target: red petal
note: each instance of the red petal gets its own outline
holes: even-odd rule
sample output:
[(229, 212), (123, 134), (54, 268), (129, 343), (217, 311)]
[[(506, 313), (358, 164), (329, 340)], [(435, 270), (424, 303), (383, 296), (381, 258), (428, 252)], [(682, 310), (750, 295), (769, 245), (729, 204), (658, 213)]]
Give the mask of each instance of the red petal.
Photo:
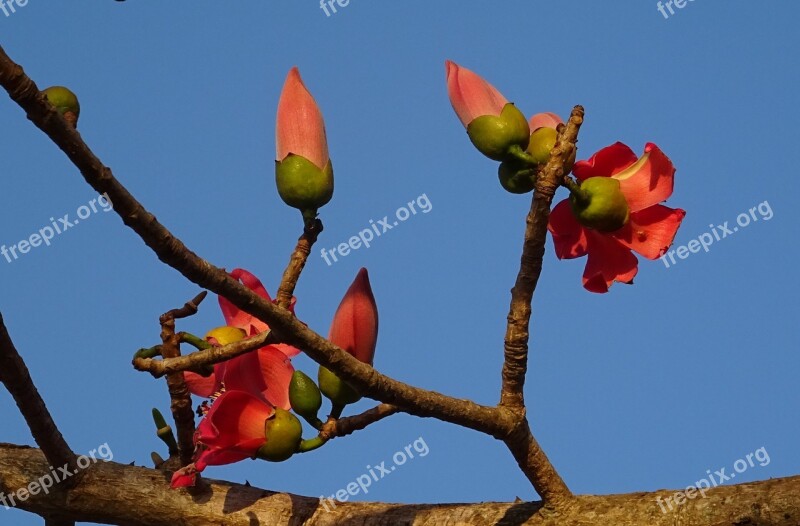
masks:
[[(262, 321), (239, 309), (224, 297), (218, 296), (219, 304), (227, 325), (239, 328), (246, 331), (250, 335), (261, 333), (268, 329), (268, 325)], [(268, 301), (272, 301), (266, 289), (257, 277), (251, 273), (243, 269), (238, 268), (229, 273), (231, 276), (239, 281), (258, 295)]]
[(534, 131), (539, 128), (546, 127), (556, 129), (559, 124), (563, 123), (563, 120), (555, 113), (546, 112), (544, 113), (539, 113), (531, 117), (529, 124), (530, 130)]
[(653, 260), (659, 258), (670, 246), (685, 215), (685, 211), (681, 209), (674, 209), (661, 205), (655, 205), (631, 214), (630, 221), (624, 228), (610, 234), (624, 245), (634, 250), (646, 258)]
[(453, 62), (448, 60), (446, 64), (446, 73), (449, 97), (452, 105), (459, 119), (465, 127), (476, 118), (485, 115), (500, 115), (503, 108), (508, 102), (501, 93), (484, 79), (470, 70), (459, 66)]
[(587, 230), (589, 254), (583, 277), (583, 285), (589, 291), (599, 293), (606, 293), (614, 281), (631, 284), (638, 271), (638, 261), (635, 255), (626, 247), (617, 242), (613, 237), (591, 230)]
[(320, 168), (324, 168), (329, 160), (329, 154), (323, 117), (313, 97), (305, 86), (300, 75), (298, 68), (294, 67), (290, 71), (285, 82), (278, 105), (276, 131), (276, 150), (277, 160), (281, 161), (291, 153), (304, 157)]
[(256, 351), (238, 357), (230, 361), (225, 372), (224, 383), (227, 391), (244, 391), (256, 395), (263, 396), (271, 405), (289, 410), (290, 406), (288, 395), (289, 386), (294, 369), (290, 361), (282, 351), (273, 346), (267, 346)]
[(376, 303), (371, 289), (367, 270), (363, 267), (346, 293), (334, 316), (328, 339), (335, 344), (345, 350), (364, 363), (372, 364), (376, 346), (378, 330), (378, 313)]
[(216, 379), (216, 373), (208, 377), (204, 377), (196, 373), (189, 371), (184, 371), (184, 379), (189, 390), (193, 394), (201, 397), (208, 398), (215, 392), (218, 390), (219, 386)]
[(593, 177), (609, 177), (626, 169), (636, 162), (638, 158), (636, 154), (627, 146), (620, 142), (614, 144), (600, 150), (589, 159), (576, 162), (573, 169), (573, 173), (579, 180), (583, 180)]
[(654, 144), (648, 143), (645, 148), (645, 153), (636, 163), (625, 170), (614, 175), (614, 178), (619, 180), (621, 189), (627, 200), (631, 211), (635, 212), (659, 203), (665, 200), (672, 194), (675, 169), (670, 159)]
[(252, 448), (256, 444), (265, 442), (264, 428), (266, 420), (274, 413), (274, 408), (267, 403), (264, 399), (243, 391), (225, 391), (213, 404), (209, 412), (199, 426), (196, 435), (196, 442), (201, 443), (210, 449), (220, 449), (248, 453), (251, 457), (259, 447)]
[(548, 229), (552, 235), (555, 248), (556, 254), (559, 259), (569, 259), (581, 257), (587, 254), (587, 249), (588, 243), (586, 233), (586, 229), (578, 222), (573, 213), (568, 199), (565, 199), (556, 205), (551, 212), (548, 225)]
[(193, 463), (186, 466), (173, 473), (171, 481), (171, 488), (175, 489), (178, 488), (195, 486), (198, 471)]

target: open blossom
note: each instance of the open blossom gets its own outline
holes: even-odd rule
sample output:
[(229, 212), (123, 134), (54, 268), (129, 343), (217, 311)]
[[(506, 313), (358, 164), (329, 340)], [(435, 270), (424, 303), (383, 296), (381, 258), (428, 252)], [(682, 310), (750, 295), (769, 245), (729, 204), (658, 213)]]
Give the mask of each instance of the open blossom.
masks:
[(321, 112), (313, 97), (304, 84), (297, 67), (293, 67), (290, 71), (286, 79), (278, 104), (276, 130), (276, 159), (281, 162), (290, 154), (302, 156), (316, 165), (319, 169), (325, 168), (329, 160), (329, 155), (324, 122)]
[(367, 270), (362, 268), (344, 296), (334, 316), (328, 338), (332, 342), (346, 351), (362, 362), (372, 365), (376, 347), (378, 331), (378, 313), (376, 303), (371, 288)]
[(194, 486), (197, 474), (210, 465), (224, 465), (255, 457), (256, 453), (266, 442), (265, 423), (275, 412), (275, 408), (267, 398), (245, 391), (227, 391), (216, 399), (209, 412), (199, 424), (194, 437), (196, 450), (193, 463), (175, 472), (170, 485), (174, 488)]
[(629, 219), (622, 227), (612, 231), (603, 231), (586, 226), (580, 222), (568, 198), (555, 206), (551, 214), (548, 228), (553, 236), (556, 254), (561, 260), (588, 256), (583, 278), (583, 286), (591, 292), (606, 293), (614, 281), (631, 284), (638, 271), (638, 261), (632, 250), (650, 260), (657, 259), (671, 245), (685, 214), (684, 210), (670, 208), (660, 204), (672, 194), (675, 169), (669, 158), (655, 144), (647, 143), (643, 157), (639, 158), (629, 147), (619, 142), (599, 151), (588, 160), (576, 162), (573, 174), (582, 182), (595, 177), (609, 177), (616, 180), (629, 210)]
[[(269, 398), (275, 406), (286, 409), (290, 407), (288, 396), (288, 388), (294, 369), (289, 359), (298, 354), (299, 350), (289, 345), (281, 344), (272, 344), (222, 363), (216, 364), (212, 376), (206, 377), (188, 371), (184, 373), (187, 386), (193, 394), (204, 397), (209, 397), (223, 388), (229, 390), (245, 386), (253, 392), (260, 392)], [(237, 308), (225, 298), (220, 296), (219, 303), (224, 317), (229, 327), (233, 327), (243, 330), (242, 337), (255, 335), (270, 329), (267, 324)], [(229, 274), (262, 297), (272, 302), (268, 293), (258, 278), (246, 270), (236, 269)], [(219, 342), (211, 339), (212, 345), (224, 345), (233, 341)], [(292, 310), (295, 303), (294, 297), (290, 309)]]

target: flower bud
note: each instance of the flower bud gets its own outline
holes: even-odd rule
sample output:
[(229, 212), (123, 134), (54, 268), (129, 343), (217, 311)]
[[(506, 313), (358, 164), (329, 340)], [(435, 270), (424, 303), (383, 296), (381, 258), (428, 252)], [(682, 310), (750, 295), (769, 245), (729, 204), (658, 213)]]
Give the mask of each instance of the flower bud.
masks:
[(257, 450), (256, 457), (265, 460), (276, 462), (281, 462), (286, 460), (292, 456), (297, 450), (302, 439), (302, 426), (299, 420), (291, 413), (281, 408), (275, 408), (275, 413), (267, 419), (265, 426), (265, 431), (266, 443)]
[(507, 160), (500, 164), (498, 172), (500, 182), (504, 189), (511, 193), (518, 194), (524, 194), (533, 190), (535, 185), (536, 171), (529, 167), (523, 166), (519, 161), (511, 160)]
[(628, 223), (630, 216), (630, 208), (621, 190), (619, 181), (613, 177), (590, 177), (581, 183), (579, 192), (572, 193), (570, 197), (570, 203), (575, 216), (582, 225), (603, 232), (613, 232), (623, 227)]
[(312, 420), (316, 419), (322, 404), (321, 392), (319, 388), (311, 378), (301, 371), (295, 371), (292, 376), (291, 382), (289, 388), (289, 398), (292, 409), (298, 414), (308, 420)]
[(80, 105), (76, 95), (72, 91), (65, 87), (61, 86), (53, 86), (44, 90), (43, 93), (52, 106), (53, 105), (69, 124), (76, 128), (80, 112)]
[(553, 148), (556, 142), (558, 134), (554, 128), (544, 127), (540, 127), (531, 134), (527, 151), (536, 163), (541, 164), (547, 163), (550, 157)]
[(514, 146), (524, 149), (528, 146), (530, 138), (530, 131), (527, 120), (520, 110), (511, 103), (507, 103), (503, 108), (499, 116), (485, 115), (475, 118), (467, 127), (467, 132), (473, 145), (482, 153), (491, 159), (501, 161), (507, 157), (509, 149)]
[(361, 399), (361, 395), (327, 368), (320, 366), (318, 374), (318, 381), (321, 392), (336, 406), (342, 407), (356, 402)]

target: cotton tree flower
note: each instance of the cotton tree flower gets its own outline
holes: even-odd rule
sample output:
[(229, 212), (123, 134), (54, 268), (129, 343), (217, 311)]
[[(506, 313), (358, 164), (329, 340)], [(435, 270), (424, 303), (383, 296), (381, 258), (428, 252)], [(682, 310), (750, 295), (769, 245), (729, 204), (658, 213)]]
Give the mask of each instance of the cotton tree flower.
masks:
[(599, 151), (588, 160), (576, 162), (572, 171), (581, 183), (579, 188), (571, 189), (571, 196), (555, 206), (551, 214), (548, 227), (553, 237), (557, 258), (568, 259), (589, 255), (583, 277), (583, 286), (591, 292), (606, 293), (614, 281), (631, 284), (638, 271), (638, 260), (632, 251), (652, 260), (657, 259), (672, 243), (685, 213), (683, 209), (673, 209), (660, 204), (672, 194), (675, 169), (669, 158), (654, 144), (648, 143), (641, 159), (626, 145), (619, 142)]
[(512, 147), (523, 150), (528, 146), (530, 131), (527, 120), (522, 113), (493, 86), (477, 74), (448, 60), (446, 64), (446, 73), (448, 93), (452, 105), (459, 119), (465, 127), (472, 143), (479, 151), (491, 159), (501, 161), (507, 158)]
[(315, 100), (302, 81), (298, 68), (294, 67), (290, 71), (286, 79), (278, 104), (276, 130), (276, 182), (279, 193), (284, 202), (290, 206), (302, 210), (307, 220), (315, 217), (317, 209), (328, 203), (332, 197), (334, 186), (332, 165), (330, 160), (324, 122), (321, 112)]
[(196, 483), (197, 474), (203, 471), (207, 466), (231, 464), (250, 458), (262, 458), (266, 460), (279, 461), (288, 459), (297, 449), (301, 440), (302, 427), (299, 421), (290, 413), (274, 406), (271, 400), (256, 393), (240, 390), (227, 391), (218, 397), (205, 417), (198, 426), (194, 439), (196, 449), (193, 463), (173, 473), (171, 484), (173, 488), (192, 486)]
[[(328, 339), (362, 362), (372, 365), (376, 348), (378, 329), (378, 310), (369, 280), (367, 269), (362, 268), (344, 296), (335, 314), (329, 333)], [(318, 378), (321, 391), (337, 405), (342, 406), (352, 403), (360, 399), (360, 395), (326, 368), (321, 366)]]
[[(213, 374), (207, 377), (188, 371), (183, 373), (187, 386), (193, 394), (208, 398), (222, 390), (242, 389), (261, 393), (272, 401), (273, 405), (285, 409), (290, 407), (288, 389), (294, 369), (289, 359), (298, 354), (299, 350), (294, 347), (283, 344), (273, 344), (215, 365)], [(267, 324), (237, 308), (225, 298), (220, 296), (219, 303), (228, 326), (218, 328), (211, 331), (206, 335), (206, 340), (214, 346), (226, 345), (260, 333), (270, 329)], [(258, 278), (244, 269), (234, 269), (230, 274), (264, 299), (272, 301), (268, 293)], [(295, 298), (289, 309), (293, 309)]]

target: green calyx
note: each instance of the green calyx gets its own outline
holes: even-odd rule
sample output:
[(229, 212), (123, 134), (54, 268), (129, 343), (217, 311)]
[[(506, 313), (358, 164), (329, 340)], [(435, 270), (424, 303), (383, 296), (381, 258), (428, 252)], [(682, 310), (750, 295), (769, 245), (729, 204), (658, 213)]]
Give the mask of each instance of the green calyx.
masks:
[(265, 422), (265, 431), (266, 443), (260, 447), (256, 454), (256, 458), (274, 462), (281, 462), (287, 460), (297, 451), (302, 440), (302, 423), (291, 413), (281, 408), (276, 408), (274, 414)]
[(80, 105), (77, 97), (72, 91), (65, 87), (61, 86), (53, 86), (46, 89), (42, 92), (50, 103), (57, 109), (62, 116), (75, 127), (77, 124), (80, 112)]
[(318, 381), (321, 392), (336, 406), (342, 407), (356, 402), (361, 399), (361, 395), (327, 368), (320, 366), (318, 374)]
[(494, 160), (501, 161), (507, 158), (509, 147), (518, 146), (524, 149), (528, 146), (530, 138), (530, 130), (527, 120), (520, 110), (515, 107), (511, 102), (504, 106), (499, 116), (486, 115), (475, 118), (467, 127), (467, 132), (473, 144), (481, 153)]
[(558, 134), (555, 129), (547, 127), (542, 127), (535, 130), (531, 135), (527, 151), (535, 162), (539, 164), (547, 163), (550, 157), (553, 148), (556, 142)]
[(511, 193), (518, 194), (523, 194), (531, 192), (535, 185), (537, 170), (525, 165), (519, 161), (515, 160), (509, 160), (501, 163), (498, 170), (499, 181), (504, 189)]
[(312, 214), (316, 216), (316, 210), (331, 201), (334, 189), (334, 181), (332, 164), (329, 160), (324, 168), (319, 167), (305, 157), (293, 154), (289, 154), (283, 161), (276, 161), (276, 183), (280, 197), (286, 204), (303, 212), (305, 216)]
[(315, 421), (318, 419), (318, 413), (322, 404), (322, 399), (320, 390), (316, 383), (308, 376), (301, 371), (295, 371), (292, 376), (289, 388), (289, 397), (292, 409), (306, 420)]
[(613, 232), (623, 227), (628, 223), (630, 216), (630, 210), (626, 199), (621, 190), (619, 180), (609, 177), (593, 177), (583, 181), (578, 189), (571, 191), (570, 202), (573, 212), (580, 223), (585, 226), (603, 232)]

